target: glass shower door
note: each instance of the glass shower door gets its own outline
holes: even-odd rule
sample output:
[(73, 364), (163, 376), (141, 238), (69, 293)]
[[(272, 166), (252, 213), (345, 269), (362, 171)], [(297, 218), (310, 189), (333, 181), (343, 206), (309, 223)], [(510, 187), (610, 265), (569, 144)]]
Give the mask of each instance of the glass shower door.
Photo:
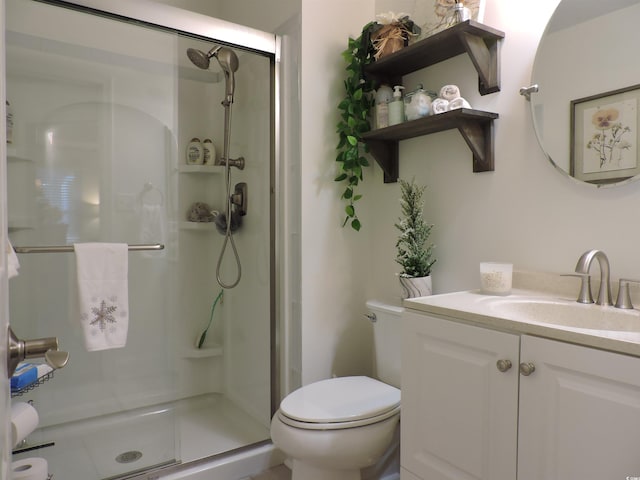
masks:
[[(11, 401), (33, 401), (40, 417), (39, 428), (15, 449), (14, 461), (27, 456), (44, 456), (54, 477), (72, 480), (108, 479), (223, 453), (268, 439), (271, 407), (272, 215), (273, 156), (272, 137), (272, 57), (237, 50), (241, 63), (236, 79), (231, 157), (246, 156), (247, 168), (232, 171), (233, 183), (248, 184), (249, 210), (235, 236), (244, 273), (239, 286), (220, 295), (214, 272), (224, 240), (213, 223), (195, 222), (188, 216), (196, 205), (223, 212), (225, 196), (223, 167), (187, 164), (185, 150), (192, 138), (211, 139), (219, 161), (222, 149), (224, 81), (220, 70), (200, 71), (186, 57), (187, 48), (211, 49), (213, 41), (32, 1), (6, 0), (7, 95), (14, 112), (14, 138), (7, 151), (9, 238), (14, 246), (57, 246), (91, 242), (164, 245), (165, 249), (128, 252), (129, 329), (125, 347), (94, 352), (87, 351), (77, 311), (78, 292), (74, 253), (20, 254), (20, 275), (10, 281), (10, 316), (13, 329), (20, 338), (58, 337), (61, 350), (70, 352), (69, 364), (44, 385)], [(236, 267), (231, 256), (221, 261), (223, 276), (234, 276)], [(196, 348), (196, 340), (210, 322), (204, 348)]]

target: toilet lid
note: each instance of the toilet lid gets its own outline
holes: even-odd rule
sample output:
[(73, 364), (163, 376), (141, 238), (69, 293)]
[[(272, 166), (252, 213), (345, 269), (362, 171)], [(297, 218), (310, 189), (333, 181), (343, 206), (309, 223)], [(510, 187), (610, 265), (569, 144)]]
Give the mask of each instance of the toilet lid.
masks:
[(368, 377), (362, 376), (341, 377), (324, 380), (307, 385), (295, 391), (289, 395), (281, 402), (280, 409), (281, 413), (292, 419), (304, 422), (321, 423), (347, 422), (375, 417), (395, 409), (400, 405), (401, 394), (399, 389)]

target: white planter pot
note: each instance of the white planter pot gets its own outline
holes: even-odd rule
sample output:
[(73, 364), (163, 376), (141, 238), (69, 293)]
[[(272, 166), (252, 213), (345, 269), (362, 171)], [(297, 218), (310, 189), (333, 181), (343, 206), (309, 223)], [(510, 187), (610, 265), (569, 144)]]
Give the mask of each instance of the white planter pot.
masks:
[(420, 277), (404, 277), (400, 276), (399, 278), (403, 293), (402, 298), (413, 298), (417, 297), (428, 296), (432, 294), (432, 276)]

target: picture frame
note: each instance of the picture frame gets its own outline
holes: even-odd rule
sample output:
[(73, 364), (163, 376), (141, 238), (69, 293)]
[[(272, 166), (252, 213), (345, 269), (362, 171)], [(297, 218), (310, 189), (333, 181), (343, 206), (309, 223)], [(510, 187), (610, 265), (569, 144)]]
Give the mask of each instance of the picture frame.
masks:
[(570, 101), (570, 175), (579, 180), (590, 183), (599, 184), (615, 183), (640, 174), (640, 160), (638, 156), (638, 128), (640, 121), (638, 116), (640, 99), (640, 84)]
[[(418, 39), (422, 39), (435, 34), (455, 24), (455, 10), (456, 0), (425, 0), (427, 1), (417, 2), (416, 8), (412, 17), (414, 21), (421, 29), (421, 33)], [(463, 5), (469, 9), (470, 13), (470, 18), (481, 23), (483, 20), (486, 0), (459, 0)]]

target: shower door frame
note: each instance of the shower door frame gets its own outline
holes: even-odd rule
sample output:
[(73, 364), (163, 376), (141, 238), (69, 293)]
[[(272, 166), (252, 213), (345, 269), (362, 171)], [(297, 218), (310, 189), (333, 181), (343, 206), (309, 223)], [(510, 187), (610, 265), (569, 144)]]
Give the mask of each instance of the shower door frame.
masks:
[(35, 1), (123, 20), (129, 20), (149, 26), (263, 55), (270, 60), (270, 175), (270, 274), (270, 304), (269, 308), (270, 336), (270, 408), (272, 416), (277, 409), (280, 399), (281, 380), (280, 333), (283, 323), (277, 319), (282, 313), (284, 274), (279, 267), (283, 228), (279, 227), (281, 198), (285, 195), (279, 190), (285, 183), (280, 181), (280, 89), (280, 72), (279, 68), (281, 40), (277, 35), (174, 7), (146, 0), (137, 0), (133, 3), (129, 0), (33, 0)]

